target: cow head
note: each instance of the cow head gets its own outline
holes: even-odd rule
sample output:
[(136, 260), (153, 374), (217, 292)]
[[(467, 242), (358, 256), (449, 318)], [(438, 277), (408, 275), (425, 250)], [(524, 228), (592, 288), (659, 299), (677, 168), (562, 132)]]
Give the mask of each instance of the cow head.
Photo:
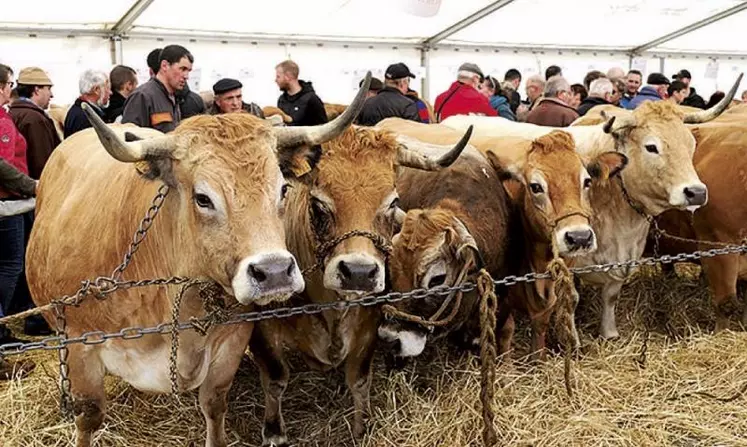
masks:
[[(305, 284), (296, 261), (286, 248), (283, 220), (287, 192), (297, 173), (313, 170), (319, 156), (306, 148), (312, 145), (322, 144), (340, 135), (351, 123), (360, 109), (367, 88), (362, 88), (348, 111), (335, 120), (324, 125), (305, 128), (272, 128), (270, 124), (250, 114), (201, 115), (185, 121), (172, 133), (149, 138), (138, 137), (138, 128), (130, 125), (109, 127), (84, 103), (84, 109), (105, 149), (120, 162), (133, 163), (143, 177), (149, 180), (159, 179), (172, 189), (167, 203), (170, 218), (178, 222), (172, 233), (179, 259), (179, 274), (213, 279), (242, 304), (263, 304), (275, 300), (281, 300), (304, 289)], [(126, 131), (123, 139), (119, 130)]]
[(509, 196), (520, 206), (525, 223), (525, 231), (536, 241), (554, 242), (560, 256), (576, 256), (596, 250), (596, 236), (590, 224), (591, 207), (589, 201), (589, 190), (593, 178), (605, 179), (618, 174), (627, 164), (626, 156), (617, 152), (605, 152), (586, 164), (577, 153), (572, 136), (564, 131), (554, 131), (532, 141), (529, 150), (519, 154), (518, 158), (506, 157), (494, 151), (488, 151), (487, 156), (493, 166), (502, 177)]
[(359, 236), (339, 240), (354, 231), (363, 231), (376, 235), (388, 243), (393, 235), (399, 199), (394, 186), (398, 167), (407, 167), (424, 170), (435, 171), (451, 165), (467, 144), (472, 128), (453, 148), (449, 148), (438, 160), (429, 158), (416, 151), (417, 142), (399, 140), (389, 131), (353, 126), (340, 136), (322, 146), (317, 169), (305, 176), (303, 188), (294, 188), (289, 199), (289, 208), (294, 209), (294, 218), (288, 220), (287, 231), (294, 247), (301, 252), (305, 251), (304, 264), (313, 263), (320, 247), (330, 241), (340, 240), (329, 252), (323, 254), (322, 281), (316, 285), (340, 293), (344, 298), (366, 293), (377, 293), (384, 290), (386, 275), (386, 256), (371, 238)]
[[(432, 288), (446, 285), (452, 286), (462, 282), (482, 267), (483, 262), (476, 242), (464, 223), (456, 216), (461, 214), (460, 205), (447, 198), (431, 209), (416, 209), (397, 213), (397, 219), (401, 224), (401, 230), (392, 240), (393, 249), (390, 266), (393, 291), (405, 292), (420, 288)], [(390, 344), (394, 354), (400, 357), (418, 356), (422, 351), (431, 331), (435, 340), (447, 332), (459, 329), (471, 314), (477, 303), (475, 294), (465, 294), (455, 316), (446, 327), (431, 328), (393, 318), (385, 322), (378, 328), (378, 335), (386, 343)], [(396, 308), (413, 315), (417, 315), (427, 319), (437, 314), (444, 303), (445, 297), (441, 295), (433, 295), (422, 299), (401, 301), (395, 304)], [(452, 301), (450, 308), (442, 310), (441, 318), (453, 311), (456, 302)]]
[(669, 209), (688, 209), (693, 210), (707, 203), (708, 195), (707, 187), (699, 179), (694, 169), (692, 160), (695, 148), (695, 140), (690, 130), (685, 124), (706, 122), (719, 116), (730, 103), (740, 83), (742, 74), (725, 98), (710, 109), (686, 114), (669, 101), (644, 102), (631, 113), (625, 111), (603, 112), (602, 116), (606, 121), (603, 130), (614, 138), (615, 150), (624, 153), (629, 158), (629, 165), (621, 176), (624, 185), (633, 201), (639, 203), (647, 214), (657, 215)]

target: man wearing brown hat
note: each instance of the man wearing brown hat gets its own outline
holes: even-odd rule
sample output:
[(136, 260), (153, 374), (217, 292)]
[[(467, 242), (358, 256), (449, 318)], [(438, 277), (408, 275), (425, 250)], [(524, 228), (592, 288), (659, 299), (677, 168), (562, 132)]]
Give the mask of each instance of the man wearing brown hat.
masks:
[(19, 98), (10, 105), (9, 112), (16, 126), (27, 141), (27, 161), (30, 177), (36, 180), (40, 178), (43, 169), (52, 152), (60, 143), (60, 138), (51, 119), (46, 112), (53, 94), (51, 90), (53, 83), (44, 71), (37, 67), (29, 67), (21, 70), (17, 80), (17, 90)]
[(264, 118), (264, 114), (261, 108), (257, 104), (253, 103), (246, 104), (243, 100), (243, 95), (242, 90), (243, 86), (241, 82), (236, 79), (225, 78), (218, 81), (213, 85), (214, 101), (210, 113), (214, 115), (226, 113), (245, 112), (252, 114), (260, 118)]

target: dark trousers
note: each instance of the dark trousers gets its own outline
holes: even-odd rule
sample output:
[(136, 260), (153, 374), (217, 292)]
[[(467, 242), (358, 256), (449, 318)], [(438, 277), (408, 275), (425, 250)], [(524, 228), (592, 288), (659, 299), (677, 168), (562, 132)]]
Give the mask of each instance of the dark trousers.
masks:
[(25, 222), (24, 215), (18, 215), (0, 218), (0, 316), (5, 316), (18, 308), (18, 304), (14, 298), (20, 281), (24, 271), (25, 239)]

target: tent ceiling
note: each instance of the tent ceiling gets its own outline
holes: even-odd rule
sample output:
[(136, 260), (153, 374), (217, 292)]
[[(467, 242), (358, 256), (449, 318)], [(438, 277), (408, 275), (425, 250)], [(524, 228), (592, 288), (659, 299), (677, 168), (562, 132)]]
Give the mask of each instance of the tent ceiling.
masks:
[[(253, 36), (279, 40), (292, 39), (323, 41), (356, 41), (418, 44), (494, 3), (506, 3), (494, 12), (454, 33), (439, 43), (446, 45), (477, 45), (493, 47), (603, 48), (613, 50), (630, 50), (693, 24), (705, 18), (744, 4), (745, 0), (580, 0), (572, 2), (553, 0), (442, 0), (438, 15), (428, 18), (412, 16), (401, 11), (402, 0), (380, 0), (375, 3), (365, 0), (286, 0), (277, 7), (255, 0), (212, 0), (193, 13), (185, 3), (177, 0), (107, 0), (104, 8), (101, 1), (75, 0), (64, 2), (53, 0), (26, 0), (21, 7), (5, 8), (0, 20), (0, 32), (51, 32), (107, 35), (135, 4), (146, 4), (125, 34), (131, 36), (167, 36), (176, 34), (198, 38), (233, 34), (240, 39), (249, 39)], [(650, 51), (745, 54), (742, 43), (747, 35), (747, 13), (741, 12), (654, 47)]]

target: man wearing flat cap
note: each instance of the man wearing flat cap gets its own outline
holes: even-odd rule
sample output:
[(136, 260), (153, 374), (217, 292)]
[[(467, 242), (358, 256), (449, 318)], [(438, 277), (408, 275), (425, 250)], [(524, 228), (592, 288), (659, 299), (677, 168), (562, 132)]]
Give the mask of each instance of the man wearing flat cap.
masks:
[(647, 83), (639, 92), (636, 96), (627, 103), (626, 108), (630, 110), (633, 110), (640, 106), (643, 102), (650, 101), (660, 101), (668, 97), (667, 92), (670, 82), (667, 77), (660, 73), (652, 73), (648, 76)]
[(54, 149), (59, 145), (61, 141), (53, 122), (46, 112), (53, 95), (51, 91), (53, 84), (49, 77), (40, 67), (26, 67), (19, 72), (17, 90), (19, 98), (10, 105), (9, 112), (17, 128), (27, 141), (27, 161), (29, 176), (33, 179), (38, 180), (47, 161)]
[(498, 116), (496, 110), (491, 107), (487, 98), (478, 90), (480, 85), (484, 79), (483, 71), (474, 63), (464, 63), (459, 67), (456, 81), (444, 92), (437, 97), (434, 106), (437, 121), (439, 122), (453, 115), (464, 115), (473, 114), (491, 116)]
[(420, 121), (417, 106), (413, 100), (406, 96), (409, 89), (410, 79), (415, 77), (404, 63), (397, 63), (389, 66), (385, 73), (384, 87), (374, 96), (366, 100), (356, 121), (358, 125), (369, 126), (374, 126), (380, 121), (389, 117), (397, 117), (418, 122)]
[(218, 81), (213, 85), (214, 101), (210, 113), (214, 115), (226, 113), (247, 112), (260, 118), (264, 118), (264, 114), (261, 108), (255, 103), (248, 103), (243, 102), (242, 83), (236, 79), (225, 78)]

